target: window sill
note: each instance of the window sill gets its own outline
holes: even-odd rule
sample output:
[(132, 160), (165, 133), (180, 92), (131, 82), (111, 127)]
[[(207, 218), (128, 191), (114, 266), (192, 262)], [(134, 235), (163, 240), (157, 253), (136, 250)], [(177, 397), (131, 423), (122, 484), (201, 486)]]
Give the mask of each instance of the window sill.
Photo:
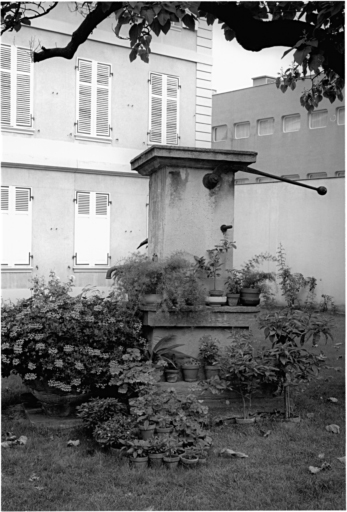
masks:
[(32, 273), (33, 269), (33, 267), (9, 267), (3, 266), (5, 267), (1, 267), (1, 272), (4, 273)]
[(23, 134), (32, 135), (35, 133), (35, 130), (32, 128), (10, 127), (12, 126), (1, 126), (1, 130), (2, 132)]
[(100, 267), (73, 267), (73, 271), (76, 273), (107, 273), (110, 267), (105, 267), (107, 266), (99, 268)]
[(75, 140), (85, 141), (90, 142), (94, 142), (101, 143), (110, 144), (112, 143), (112, 139), (111, 138), (97, 137), (89, 136), (87, 135), (75, 134)]

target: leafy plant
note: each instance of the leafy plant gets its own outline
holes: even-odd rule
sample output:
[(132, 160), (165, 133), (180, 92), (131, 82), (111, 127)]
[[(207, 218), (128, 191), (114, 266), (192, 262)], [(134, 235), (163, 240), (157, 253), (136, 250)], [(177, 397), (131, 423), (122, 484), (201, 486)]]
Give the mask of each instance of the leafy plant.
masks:
[(184, 353), (176, 350), (176, 348), (183, 346), (185, 344), (171, 344), (176, 339), (176, 335), (168, 335), (162, 338), (161, 338), (159, 342), (153, 346), (153, 347), (149, 345), (147, 349), (147, 354), (150, 361), (154, 364), (156, 364), (160, 361), (164, 361), (169, 365), (177, 368), (175, 361), (174, 356), (187, 357)]
[(212, 335), (207, 335), (200, 338), (199, 343), (200, 343), (199, 350), (199, 357), (203, 364), (208, 365), (213, 365), (217, 364), (220, 356), (220, 352), (219, 341), (217, 338), (212, 338)]
[(277, 263), (279, 270), (278, 275), (280, 279), (279, 284), (282, 291), (282, 296), (284, 296), (288, 307), (300, 306), (299, 293), (308, 288), (308, 295), (306, 301), (307, 306), (314, 301), (315, 291), (317, 280), (313, 277), (309, 277), (305, 278), (302, 273), (292, 273), (290, 267), (287, 265), (285, 252), (282, 244), (280, 244), (277, 251)]
[(333, 340), (331, 329), (333, 325), (332, 321), (317, 314), (305, 312), (298, 310), (294, 310), (290, 308), (286, 308), (278, 312), (272, 312), (259, 317), (259, 327), (264, 330), (265, 338), (270, 340), (273, 346), (279, 343), (283, 344), (290, 341), (302, 345), (311, 339), (314, 346), (318, 344), (322, 335), (325, 337), (326, 343), (329, 339)]
[(118, 413), (108, 420), (101, 423), (97, 424), (93, 431), (93, 437), (95, 441), (105, 447), (110, 446), (117, 447), (130, 441), (134, 435), (134, 431), (136, 424), (135, 419), (131, 416)]
[(32, 298), (2, 305), (2, 376), (8, 376), (11, 372), (19, 374), (26, 385), (33, 381), (44, 382), (58, 393), (80, 393), (108, 386), (110, 382), (110, 361), (120, 361), (128, 348), (144, 345), (145, 341), (141, 336), (142, 325), (140, 321), (129, 307), (119, 302), (113, 293), (104, 299), (97, 295), (87, 296), (85, 291), (76, 297), (70, 295), (73, 283), (72, 277), (67, 283), (62, 283), (55, 273), (51, 271), (47, 284), (42, 277), (33, 277)]
[(123, 449), (126, 450), (127, 455), (128, 455), (133, 458), (144, 457), (148, 457), (149, 442), (144, 440), (135, 439), (131, 439), (129, 440), (123, 441), (121, 442), (125, 445)]
[(266, 376), (266, 380), (277, 385), (277, 389), (276, 394), (284, 393), (285, 419), (291, 418), (292, 410), (290, 398), (290, 386), (295, 386), (303, 382), (308, 382), (313, 377), (318, 375), (319, 368), (318, 366), (319, 362), (316, 356), (310, 353), (305, 349), (296, 345), (291, 340), (282, 344), (276, 344), (270, 349), (264, 350), (263, 357), (268, 365), (277, 370)]
[(234, 269), (226, 269), (228, 276), (225, 282), (226, 289), (227, 293), (235, 294), (239, 294), (242, 286), (242, 275), (241, 271)]
[(166, 452), (165, 456), (171, 458), (175, 458), (179, 456), (182, 452), (183, 451), (182, 447), (183, 443), (178, 441), (178, 439), (172, 436), (168, 436), (166, 439)]
[(148, 440), (148, 454), (158, 454), (165, 453), (167, 449), (167, 442), (165, 438), (157, 436), (154, 436)]
[(321, 312), (326, 312), (330, 310), (332, 314), (335, 314), (337, 311), (337, 309), (332, 296), (326, 295), (327, 294), (322, 294), (322, 299), (319, 305), (319, 308)]
[(126, 406), (120, 402), (115, 398), (106, 398), (102, 399), (98, 398), (93, 398), (88, 402), (84, 403), (76, 408), (78, 417), (81, 418), (84, 424), (88, 430), (93, 430), (98, 425), (109, 420), (117, 415), (126, 413)]
[(207, 250), (209, 260), (207, 262), (205, 257), (194, 257), (196, 262), (196, 269), (204, 272), (207, 278), (213, 278), (213, 290), (216, 290), (216, 278), (221, 276), (220, 272), (222, 265), (221, 259), (221, 255), (227, 252), (232, 248), (236, 249), (236, 245), (235, 242), (228, 241), (226, 238), (222, 238), (221, 243), (215, 245), (213, 249)]
[(196, 359), (191, 357), (189, 358), (184, 359), (183, 364), (183, 365), (187, 365), (199, 367), (200, 366), (200, 362)]

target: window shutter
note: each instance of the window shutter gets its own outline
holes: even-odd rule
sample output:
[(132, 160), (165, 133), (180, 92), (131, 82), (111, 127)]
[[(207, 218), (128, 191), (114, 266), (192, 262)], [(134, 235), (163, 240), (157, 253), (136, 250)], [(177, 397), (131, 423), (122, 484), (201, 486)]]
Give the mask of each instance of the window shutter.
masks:
[(1, 205), (2, 217), (2, 230), (3, 234), (2, 247), (2, 263), (11, 266), (30, 265), (31, 241), (31, 189), (18, 187), (2, 187), (2, 201)]
[(166, 134), (166, 144), (173, 145), (178, 145), (178, 91), (179, 83), (178, 78), (167, 76), (166, 81), (167, 88), (166, 89)]
[(31, 54), (30, 50), (22, 48), (17, 48), (17, 72), (16, 81), (17, 85), (16, 96), (16, 125), (30, 127), (32, 126), (31, 103)]
[(110, 233), (109, 196), (108, 194), (89, 192), (77, 192), (76, 200), (75, 231), (75, 245), (76, 265), (87, 266), (104, 265), (108, 265), (108, 257), (110, 241)]
[(152, 73), (150, 76), (150, 115), (149, 138), (149, 142), (160, 144), (178, 145), (178, 100), (179, 78), (170, 76)]
[(96, 136), (110, 136), (110, 85), (111, 67), (105, 64), (97, 63), (97, 71), (96, 100)]
[(151, 142), (160, 144), (163, 143), (163, 132), (162, 128), (163, 110), (163, 75), (151, 74), (150, 85), (150, 130), (149, 141)]
[(248, 122), (244, 122), (242, 123), (237, 123), (234, 125), (235, 129), (235, 139), (249, 138), (250, 134), (250, 123)]
[(92, 131), (92, 62), (80, 59), (78, 62), (78, 108), (77, 131), (79, 133), (91, 135)]
[(7, 125), (11, 125), (11, 96), (12, 98), (11, 89), (12, 84), (11, 77), (11, 46), (3, 45), (2, 43), (1, 48), (1, 123)]

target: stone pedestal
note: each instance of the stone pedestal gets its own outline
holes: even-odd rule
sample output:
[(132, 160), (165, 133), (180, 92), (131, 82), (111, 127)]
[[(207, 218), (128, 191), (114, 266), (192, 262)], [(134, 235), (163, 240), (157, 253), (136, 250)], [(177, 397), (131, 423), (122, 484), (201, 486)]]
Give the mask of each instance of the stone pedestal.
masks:
[[(223, 238), (221, 225), (234, 225), (234, 176), (236, 171), (244, 169), (256, 160), (255, 152), (162, 146), (153, 146), (131, 161), (131, 168), (144, 176), (150, 176), (149, 193), (149, 256), (157, 255), (159, 259), (166, 257), (177, 251), (183, 251), (187, 257), (206, 256), (206, 250), (211, 249)], [(203, 184), (203, 177), (218, 167), (219, 184), (209, 191)], [(228, 252), (228, 267), (232, 267), (232, 251)], [(233, 241), (233, 229), (228, 229), (227, 238)]]

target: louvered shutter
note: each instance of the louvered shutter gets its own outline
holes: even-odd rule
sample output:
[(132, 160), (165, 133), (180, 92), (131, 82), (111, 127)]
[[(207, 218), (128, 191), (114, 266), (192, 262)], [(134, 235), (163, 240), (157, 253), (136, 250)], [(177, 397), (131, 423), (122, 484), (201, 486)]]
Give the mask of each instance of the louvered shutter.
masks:
[(31, 189), (18, 187), (2, 187), (2, 201), (1, 205), (2, 221), (2, 232), (3, 236), (2, 243), (2, 264), (9, 266), (19, 266), (30, 265), (31, 243)]
[(109, 203), (109, 198), (108, 194), (88, 192), (77, 192), (76, 200), (75, 233), (75, 247), (76, 265), (85, 266), (108, 265), (108, 257), (110, 241), (110, 226)]
[(11, 46), (1, 44), (1, 49), (1, 123), (7, 125), (11, 125), (11, 103), (12, 93), (11, 89), (12, 85), (11, 66)]
[(78, 72), (79, 77), (78, 84), (78, 108), (77, 131), (79, 133), (91, 135), (92, 131), (92, 62), (80, 59), (78, 62)]
[(97, 63), (96, 70), (96, 74), (97, 78), (96, 83), (96, 136), (110, 136), (110, 85), (111, 67), (105, 64)]
[(31, 91), (31, 51), (23, 48), (17, 48), (16, 77), (16, 125), (30, 127), (32, 126)]
[(179, 81), (177, 77), (152, 73), (150, 77), (150, 115), (149, 138), (149, 142), (159, 144), (178, 145), (178, 97)]
[(178, 78), (174, 77), (166, 76), (166, 117), (165, 121), (166, 135), (166, 139), (165, 143), (169, 145), (178, 145), (178, 91), (179, 83)]

